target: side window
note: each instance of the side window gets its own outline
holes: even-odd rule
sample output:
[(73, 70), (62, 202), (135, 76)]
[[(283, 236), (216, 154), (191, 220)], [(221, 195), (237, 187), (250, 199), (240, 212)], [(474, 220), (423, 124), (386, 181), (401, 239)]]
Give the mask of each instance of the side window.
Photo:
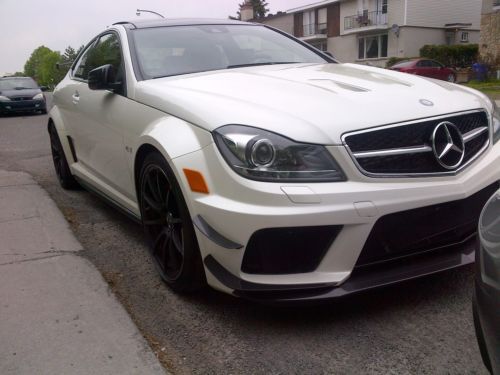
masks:
[(116, 80), (120, 82), (123, 75), (122, 60), (120, 46), (118, 38), (113, 32), (100, 37), (98, 41), (85, 52), (80, 61), (75, 68), (75, 77), (87, 80), (88, 73), (92, 70), (103, 65), (110, 64), (114, 67), (116, 74)]
[(431, 67), (436, 68), (441, 68), (442, 66), (441, 64), (435, 61), (430, 61), (431, 65)]
[(86, 75), (83, 74), (86, 70), (85, 66), (87, 61), (89, 52), (93, 47), (94, 44), (95, 46), (95, 40), (84, 52), (81, 56), (79, 60), (77, 62), (73, 70), (73, 76), (77, 78), (83, 79), (87, 79)]

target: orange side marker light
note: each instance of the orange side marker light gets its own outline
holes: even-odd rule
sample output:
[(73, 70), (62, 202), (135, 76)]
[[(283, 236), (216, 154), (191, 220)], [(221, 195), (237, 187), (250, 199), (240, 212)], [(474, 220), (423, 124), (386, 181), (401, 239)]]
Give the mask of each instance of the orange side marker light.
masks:
[(200, 172), (193, 170), (187, 169), (183, 169), (185, 175), (192, 191), (205, 194), (209, 194), (209, 191), (207, 185), (203, 176)]

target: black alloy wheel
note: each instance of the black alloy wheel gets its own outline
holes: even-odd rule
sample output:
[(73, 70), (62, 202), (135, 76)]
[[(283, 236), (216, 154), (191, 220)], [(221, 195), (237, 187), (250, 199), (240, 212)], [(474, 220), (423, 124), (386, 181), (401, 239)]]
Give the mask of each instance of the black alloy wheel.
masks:
[(174, 175), (164, 158), (158, 154), (154, 153), (147, 156), (141, 171), (140, 188), (140, 204), (142, 220), (145, 233), (153, 259), (164, 281), (176, 291), (181, 292), (191, 292), (202, 288), (205, 284), (205, 277), (201, 257), (192, 222), (185, 202)]
[(51, 123), (49, 126), (49, 133), (52, 155), (55, 171), (61, 186), (65, 189), (71, 190), (79, 187), (78, 183), (72, 175), (64, 153), (63, 148), (56, 130), (55, 126)]

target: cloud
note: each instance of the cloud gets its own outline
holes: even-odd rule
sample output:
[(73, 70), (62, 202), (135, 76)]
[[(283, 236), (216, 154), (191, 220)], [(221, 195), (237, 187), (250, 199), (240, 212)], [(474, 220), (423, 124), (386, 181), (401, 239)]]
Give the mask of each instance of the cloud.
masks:
[[(88, 0), (81, 2), (54, 0), (23, 0), (0, 0), (0, 22), (2, 33), (0, 40), (0, 73), (20, 71), (24, 70), (24, 64), (34, 49), (41, 45), (63, 52), (66, 47), (70, 45), (76, 49), (81, 45), (87, 43), (94, 36), (116, 21), (137, 19), (136, 12), (137, 7), (144, 9), (150, 9), (161, 13), (170, 18), (226, 18), (230, 15), (235, 15), (239, 4), (243, 0), (223, 0), (211, 1), (189, 0), (143, 0), (139, 2), (131, 0)], [(315, 2), (304, 0), (268, 0), (271, 12), (275, 13), (280, 10), (286, 10), (297, 6)], [(156, 16), (143, 14), (140, 19), (150, 18)]]

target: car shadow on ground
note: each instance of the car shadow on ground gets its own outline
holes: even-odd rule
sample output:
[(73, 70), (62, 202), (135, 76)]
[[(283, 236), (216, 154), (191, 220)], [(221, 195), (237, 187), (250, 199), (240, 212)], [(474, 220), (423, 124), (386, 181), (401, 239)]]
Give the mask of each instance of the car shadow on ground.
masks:
[[(189, 295), (182, 295), (174, 293), (160, 278), (156, 271), (146, 247), (141, 225), (132, 220), (125, 215), (115, 210), (97, 196), (82, 189), (81, 194), (92, 201), (92, 206), (100, 211), (105, 211), (111, 221), (137, 240), (150, 267), (145, 284), (153, 272), (155, 283), (155, 288), (160, 290), (160, 294), (167, 294), (169, 298), (175, 298), (184, 303), (196, 305), (205, 310), (211, 311), (214, 315), (226, 316), (228, 313), (236, 315), (241, 320), (252, 321), (287, 322), (294, 325), (302, 325), (321, 324), (326, 321), (339, 320), (346, 318), (352, 319), (357, 316), (360, 318), (369, 311), (370, 315), (385, 314), (400, 309), (404, 310), (417, 308), (421, 305), (439, 303), (447, 299), (452, 303), (457, 294), (472, 292), (473, 266), (467, 266), (433, 275), (428, 276), (394, 285), (321, 302), (309, 302), (286, 304), (266, 304), (240, 298), (216, 291), (209, 287), (200, 292)], [(122, 294), (120, 298), (128, 298)], [(119, 289), (119, 285), (112, 286)], [(145, 290), (149, 287), (144, 284)], [(122, 282), (128, 282), (122, 278)]]

